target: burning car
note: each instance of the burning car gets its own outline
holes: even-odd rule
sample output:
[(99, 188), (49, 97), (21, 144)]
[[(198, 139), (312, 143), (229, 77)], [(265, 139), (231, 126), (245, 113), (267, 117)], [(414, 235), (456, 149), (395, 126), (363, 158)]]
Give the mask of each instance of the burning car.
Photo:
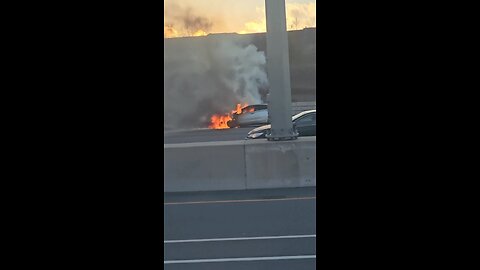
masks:
[(268, 111), (267, 104), (258, 104), (256, 105), (249, 105), (234, 113), (231, 120), (226, 123), (230, 128), (246, 126), (259, 125), (269, 124)]
[[(298, 136), (316, 136), (316, 110), (308, 110), (310, 111), (305, 111), (297, 114), (292, 117), (293, 124), (299, 134)], [(271, 127), (271, 125), (265, 125), (254, 129), (248, 132), (246, 139), (252, 139), (265, 138)]]

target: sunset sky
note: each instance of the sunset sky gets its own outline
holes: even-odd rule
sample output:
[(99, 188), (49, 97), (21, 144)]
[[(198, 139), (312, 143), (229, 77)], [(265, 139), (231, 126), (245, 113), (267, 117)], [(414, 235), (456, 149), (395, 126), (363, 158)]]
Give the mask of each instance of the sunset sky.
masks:
[[(205, 35), (211, 33), (246, 33), (265, 32), (265, 0), (164, 0), (164, 37), (168, 38), (172, 37), (193, 36)], [(287, 30), (293, 30), (302, 29), (306, 27), (316, 27), (316, 0), (285, 0), (286, 4), (287, 22)]]

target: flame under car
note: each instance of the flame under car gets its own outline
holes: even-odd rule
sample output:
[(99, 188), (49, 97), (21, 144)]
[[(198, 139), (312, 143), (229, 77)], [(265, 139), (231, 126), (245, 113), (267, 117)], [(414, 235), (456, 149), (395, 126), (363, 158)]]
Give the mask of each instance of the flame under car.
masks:
[(228, 121), (227, 124), (230, 128), (248, 126), (260, 125), (264, 125), (269, 123), (268, 113), (268, 109), (266, 104), (258, 104), (256, 105), (250, 105), (242, 108), (240, 114), (239, 112), (232, 114), (232, 120)]

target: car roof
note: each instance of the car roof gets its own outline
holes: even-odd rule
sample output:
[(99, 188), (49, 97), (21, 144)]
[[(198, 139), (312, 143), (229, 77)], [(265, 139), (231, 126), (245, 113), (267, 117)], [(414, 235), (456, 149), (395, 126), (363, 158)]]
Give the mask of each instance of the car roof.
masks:
[(267, 104), (252, 104), (254, 105), (249, 105), (245, 107), (242, 108), (257, 107), (267, 107)]
[(302, 116), (306, 115), (307, 114), (316, 113), (316, 110), (306, 110), (308, 111), (304, 111), (297, 114), (292, 117), (292, 120), (295, 120)]

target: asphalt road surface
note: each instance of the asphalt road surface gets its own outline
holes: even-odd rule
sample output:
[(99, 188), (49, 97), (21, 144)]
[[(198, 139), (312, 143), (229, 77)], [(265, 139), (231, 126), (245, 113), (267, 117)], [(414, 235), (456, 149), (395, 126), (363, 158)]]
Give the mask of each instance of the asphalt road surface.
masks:
[(164, 144), (183, 143), (199, 142), (218, 141), (223, 141), (244, 140), (250, 130), (254, 129), (256, 127), (241, 127), (243, 128), (221, 129), (217, 130), (211, 129), (197, 129), (178, 131), (164, 131)]
[(316, 201), (315, 188), (305, 188), (238, 191), (179, 193), (165, 194), (164, 211), (164, 268), (169, 270), (180, 269), (217, 270), (224, 269), (235, 270), (276, 269), (281, 270), (294, 269), (298, 270), (307, 269), (315, 269), (316, 261)]

